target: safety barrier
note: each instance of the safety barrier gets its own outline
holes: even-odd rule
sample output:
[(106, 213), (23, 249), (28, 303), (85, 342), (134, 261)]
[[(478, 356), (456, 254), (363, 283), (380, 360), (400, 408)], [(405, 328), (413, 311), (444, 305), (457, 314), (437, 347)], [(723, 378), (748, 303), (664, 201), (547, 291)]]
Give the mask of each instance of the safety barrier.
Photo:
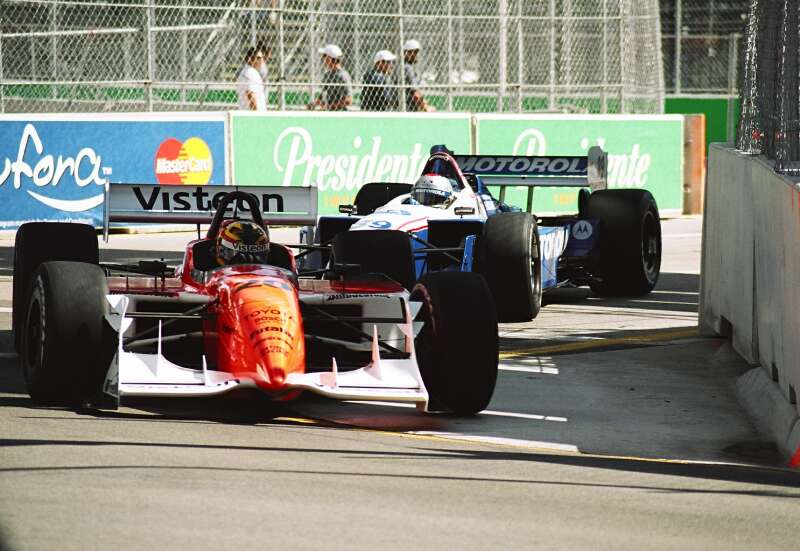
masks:
[[(788, 433), (776, 435), (789, 452), (795, 453), (800, 443), (800, 424), (796, 421), (800, 408), (797, 402), (797, 392), (800, 388), (800, 240), (800, 184), (774, 172), (772, 163), (763, 158), (746, 155), (721, 144), (713, 144), (710, 154), (704, 218), (700, 310), (700, 325), (702, 333), (730, 336), (734, 348), (750, 363), (760, 365), (763, 370), (755, 379), (751, 373), (750, 380), (769, 378), (778, 384), (781, 398), (792, 407), (793, 420), (766, 419), (774, 426), (788, 427)], [(754, 414), (759, 417), (786, 409), (773, 403), (760, 403)], [(744, 391), (754, 390), (756, 382), (738, 385)]]
[[(300, 186), (314, 184), (319, 191), (319, 213), (336, 213), (338, 204), (351, 203), (360, 185), (372, 181), (411, 182), (419, 175), (432, 145), (443, 143), (458, 153), (537, 155), (582, 155), (592, 145), (599, 145), (609, 152), (609, 187), (641, 187), (653, 192), (663, 215), (681, 214), (682, 206), (683, 122), (681, 115), (596, 115), (473, 115), (469, 113), (365, 113), (269, 112), (262, 114), (243, 112), (209, 113), (181, 113), (0, 115), (0, 229), (11, 229), (28, 220), (79, 221), (102, 225), (102, 187), (108, 182), (194, 185), (215, 184)], [(537, 214), (575, 211), (577, 189), (537, 190), (534, 200)], [(525, 198), (510, 191), (507, 201), (525, 207)]]

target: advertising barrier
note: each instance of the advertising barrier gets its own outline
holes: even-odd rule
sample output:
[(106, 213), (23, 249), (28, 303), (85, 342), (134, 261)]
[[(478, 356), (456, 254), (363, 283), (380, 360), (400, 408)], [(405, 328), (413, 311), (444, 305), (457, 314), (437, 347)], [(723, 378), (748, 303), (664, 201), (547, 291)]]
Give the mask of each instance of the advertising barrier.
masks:
[(103, 189), (108, 182), (194, 186), (227, 183), (226, 132), (226, 114), (171, 113), (167, 114), (95, 115), (8, 115), (0, 117), (0, 229), (12, 229), (27, 221), (71, 221), (102, 225)]
[(336, 213), (338, 205), (351, 203), (360, 186), (369, 182), (399, 182), (412, 183), (419, 176), (432, 145), (445, 144), (452, 150), (463, 153), (470, 153), (471, 119), (469, 114), (448, 113), (444, 114), (381, 113), (376, 114), (346, 112), (342, 113), (271, 113), (265, 114), (231, 113), (231, 128), (232, 183), (236, 185), (264, 185), (299, 186), (316, 185), (319, 190), (319, 214)]
[[(608, 152), (608, 188), (645, 188), (655, 195), (661, 214), (681, 214), (683, 201), (683, 117), (678, 115), (613, 115), (515, 115), (475, 114), (476, 134), (475, 153), (487, 155), (565, 156), (574, 155), (585, 155), (589, 147), (596, 145)], [(577, 210), (577, 188), (537, 189), (534, 194), (534, 211), (538, 214), (573, 212)], [(506, 198), (507, 202), (524, 208), (527, 191), (508, 188)]]

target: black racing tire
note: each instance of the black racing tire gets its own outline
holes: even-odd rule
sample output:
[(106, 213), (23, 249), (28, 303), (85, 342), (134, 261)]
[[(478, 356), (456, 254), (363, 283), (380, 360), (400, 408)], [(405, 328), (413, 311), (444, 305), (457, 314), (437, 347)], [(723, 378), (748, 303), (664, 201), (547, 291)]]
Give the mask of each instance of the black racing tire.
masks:
[(34, 273), (42, 262), (61, 260), (99, 264), (99, 255), (96, 231), (92, 226), (84, 224), (45, 222), (32, 222), (21, 225), (16, 234), (14, 252), (14, 265), (12, 299), (12, 328), (14, 332), (14, 346), (16, 351), (20, 353), (21, 339), (21, 327), (24, 322), (28, 289)]
[(465, 272), (436, 272), (423, 275), (413, 288), (410, 300), (424, 303), (416, 319), (425, 323), (415, 339), (416, 358), (429, 396), (429, 410), (445, 409), (461, 415), (472, 415), (486, 408), (491, 400), (497, 379), (499, 342), (495, 306), (487, 284), (481, 274)]
[(29, 293), (21, 342), (21, 363), (29, 394), (35, 402), (51, 405), (78, 406), (100, 393), (110, 360), (105, 314), (108, 310), (106, 296), (108, 291), (105, 275), (101, 266), (77, 262), (56, 261), (41, 264), (33, 276)]
[(392, 230), (357, 230), (343, 232), (336, 235), (332, 244), (333, 262), (339, 264), (356, 264), (361, 266), (360, 274), (382, 274), (399, 283), (406, 289), (411, 289), (416, 279), (416, 274), (411, 239), (405, 232)]
[(639, 296), (647, 294), (656, 286), (660, 272), (662, 249), (660, 217), (656, 202), (650, 191), (635, 189), (620, 190), (603, 190), (592, 193), (589, 199), (586, 218), (599, 220), (599, 241), (593, 271), (598, 280), (590, 284), (591, 289), (600, 296)]
[(541, 257), (537, 224), (534, 216), (525, 212), (501, 213), (490, 217), (485, 224), (482, 237), (480, 270), (486, 279), (497, 306), (498, 319), (502, 322), (512, 322), (529, 321), (538, 315), (542, 302)]

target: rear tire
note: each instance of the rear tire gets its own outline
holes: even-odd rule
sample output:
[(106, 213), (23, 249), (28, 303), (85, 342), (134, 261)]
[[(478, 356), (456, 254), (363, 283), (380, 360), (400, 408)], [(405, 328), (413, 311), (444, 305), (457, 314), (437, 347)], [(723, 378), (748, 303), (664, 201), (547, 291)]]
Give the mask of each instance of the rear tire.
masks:
[(29, 394), (36, 402), (57, 405), (78, 405), (100, 393), (110, 360), (108, 341), (104, 339), (107, 285), (104, 273), (100, 266), (86, 263), (57, 261), (41, 264), (32, 279), (21, 342), (21, 363)]
[(99, 255), (96, 231), (92, 226), (84, 224), (40, 222), (34, 222), (21, 225), (16, 234), (14, 252), (14, 265), (12, 299), (12, 328), (14, 332), (14, 347), (17, 352), (21, 352), (21, 327), (24, 322), (28, 291), (35, 271), (44, 262), (62, 260), (99, 264)]
[(412, 290), (411, 300), (423, 302), (418, 319), (425, 322), (415, 341), (417, 359), (430, 401), (430, 410), (445, 409), (463, 415), (474, 414), (486, 408), (491, 400), (496, 383), (498, 366), (498, 334), (495, 307), (489, 290), (482, 276), (475, 273), (437, 272), (423, 275)]
[(407, 289), (411, 289), (416, 279), (416, 274), (411, 239), (405, 232), (390, 230), (364, 230), (362, 231), (348, 231), (337, 234), (332, 244), (333, 262), (341, 264), (357, 264), (361, 266), (360, 274), (383, 274)]
[(660, 219), (657, 204), (651, 193), (645, 190), (603, 190), (592, 193), (589, 199), (586, 218), (600, 220), (599, 248), (594, 273), (600, 280), (589, 285), (596, 294), (603, 296), (640, 296), (649, 293), (656, 285), (660, 272), (662, 248)]
[(489, 217), (484, 227), (483, 238), (481, 268), (496, 303), (498, 319), (502, 322), (513, 322), (528, 321), (536, 317), (540, 311), (542, 300), (541, 269), (541, 257), (536, 220), (531, 214), (521, 212), (499, 214)]

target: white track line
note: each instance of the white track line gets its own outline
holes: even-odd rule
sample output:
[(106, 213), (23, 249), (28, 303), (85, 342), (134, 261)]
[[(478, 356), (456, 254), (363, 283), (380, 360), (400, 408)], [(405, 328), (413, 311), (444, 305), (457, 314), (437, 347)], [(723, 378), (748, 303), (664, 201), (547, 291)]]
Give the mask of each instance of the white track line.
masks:
[[(511, 412), (505, 412), (489, 410), (484, 410), (478, 414), (483, 415), (527, 419), (541, 421), (567, 422), (568, 418), (553, 416), (546, 416), (538, 414), (530, 414)], [(398, 402), (366, 401), (348, 401), (348, 403), (373, 405), (403, 408), (416, 408), (415, 404), (410, 404)]]

